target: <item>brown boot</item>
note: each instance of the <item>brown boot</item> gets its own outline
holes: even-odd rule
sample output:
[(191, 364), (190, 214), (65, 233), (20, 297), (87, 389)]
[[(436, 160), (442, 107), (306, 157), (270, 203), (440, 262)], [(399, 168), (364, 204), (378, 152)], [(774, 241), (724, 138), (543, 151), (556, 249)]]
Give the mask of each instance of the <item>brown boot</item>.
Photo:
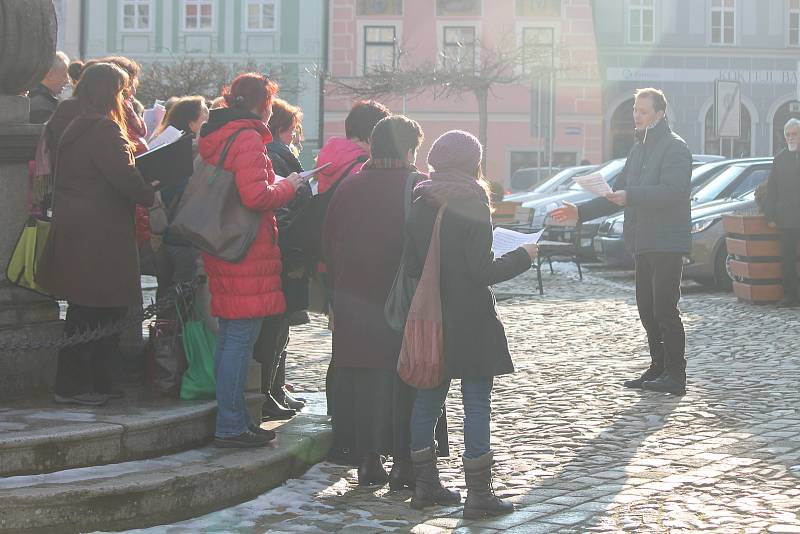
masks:
[(415, 479), (414, 493), (411, 500), (411, 507), (418, 510), (435, 505), (453, 505), (461, 503), (461, 496), (459, 492), (446, 489), (442, 486), (438, 473), (436, 452), (434, 448), (430, 447), (419, 451), (411, 451), (411, 457)]
[(465, 473), (466, 485), (468, 490), (463, 513), (464, 519), (479, 519), (507, 514), (514, 511), (514, 504), (502, 500), (495, 495), (492, 484), (493, 451), (474, 459), (462, 457)]

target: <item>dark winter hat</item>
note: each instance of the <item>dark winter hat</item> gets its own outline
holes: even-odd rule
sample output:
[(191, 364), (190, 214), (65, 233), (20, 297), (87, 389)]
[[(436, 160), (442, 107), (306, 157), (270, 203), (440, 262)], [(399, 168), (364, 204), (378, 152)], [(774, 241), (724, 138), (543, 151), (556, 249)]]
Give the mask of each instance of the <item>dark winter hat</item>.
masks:
[(459, 130), (451, 130), (440, 136), (433, 144), (427, 157), (427, 162), (438, 172), (454, 169), (473, 175), (481, 164), (483, 150), (480, 141), (473, 135), (467, 132)]

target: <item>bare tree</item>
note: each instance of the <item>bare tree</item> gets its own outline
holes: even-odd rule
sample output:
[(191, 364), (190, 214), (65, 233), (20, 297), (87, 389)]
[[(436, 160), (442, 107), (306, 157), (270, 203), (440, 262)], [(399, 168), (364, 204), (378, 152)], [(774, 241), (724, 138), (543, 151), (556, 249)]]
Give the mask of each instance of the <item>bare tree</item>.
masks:
[(288, 65), (272, 65), (259, 62), (252, 58), (243, 63), (227, 64), (210, 57), (178, 56), (167, 62), (154, 62), (143, 66), (141, 80), (136, 97), (146, 105), (150, 105), (156, 99), (165, 100), (173, 96), (199, 95), (211, 99), (220, 95), (223, 88), (231, 82), (240, 72), (258, 72), (266, 74), (280, 83), (284, 94), (290, 99), (296, 99), (303, 86), (296, 78), (296, 74), (291, 73)]
[[(479, 121), (479, 139), (485, 148), (488, 144), (488, 111), (489, 97), (494, 96), (497, 86), (523, 83), (539, 76), (550, 75), (553, 71), (553, 46), (549, 45), (528, 44), (521, 46), (504, 41), (498, 44), (476, 43), (459, 43), (452, 55), (442, 54), (438, 61), (404, 65), (407, 52), (401, 49), (397, 56), (396, 66), (382, 66), (371, 70), (362, 77), (350, 78), (327, 76), (330, 93), (362, 98), (378, 99), (395, 96), (413, 98), (432, 90), (434, 98), (459, 98), (466, 94), (473, 94), (477, 101)], [(486, 162), (484, 158), (483, 165), (485, 170)]]

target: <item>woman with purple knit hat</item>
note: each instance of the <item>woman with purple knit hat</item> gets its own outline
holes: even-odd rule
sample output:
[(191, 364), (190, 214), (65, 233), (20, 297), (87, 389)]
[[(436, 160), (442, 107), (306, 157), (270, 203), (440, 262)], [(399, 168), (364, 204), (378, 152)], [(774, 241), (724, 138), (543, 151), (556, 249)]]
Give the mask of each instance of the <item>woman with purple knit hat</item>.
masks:
[(433, 168), (429, 179), (417, 185), (408, 228), (411, 250), (406, 265), (412, 272), (421, 273), (439, 208), (446, 203), (440, 229), (441, 252), (440, 285), (442, 307), (444, 347), (444, 382), (436, 389), (418, 390), (411, 419), (411, 449), (416, 488), (410, 505), (418, 509), (437, 504), (452, 504), (457, 493), (444, 488), (439, 479), (435, 455), (434, 428), (452, 379), (460, 379), (465, 413), (464, 429), (465, 451), (463, 457), (467, 489), (464, 518), (473, 519), (510, 513), (514, 506), (496, 497), (491, 486), (492, 452), (490, 448), (490, 420), (493, 377), (514, 371), (503, 326), (495, 308), (495, 298), (489, 286), (510, 279), (528, 270), (537, 253), (537, 245), (525, 245), (495, 260), (492, 250), (492, 227), (488, 186), (481, 173), (482, 147), (477, 137), (463, 131), (449, 131), (435, 141), (428, 155), (428, 165)]

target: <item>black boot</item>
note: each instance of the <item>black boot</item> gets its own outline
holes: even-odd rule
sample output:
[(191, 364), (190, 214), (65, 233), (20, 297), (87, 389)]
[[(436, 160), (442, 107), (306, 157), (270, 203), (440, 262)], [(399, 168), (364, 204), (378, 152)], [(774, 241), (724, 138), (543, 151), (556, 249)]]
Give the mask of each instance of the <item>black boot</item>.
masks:
[(262, 406), (262, 421), (275, 420), (285, 420), (290, 419), (295, 415), (295, 411), (287, 408), (276, 401), (270, 394), (265, 394), (265, 400)]
[(627, 388), (637, 389), (641, 389), (644, 382), (654, 380), (660, 376), (664, 371), (665, 366), (664, 357), (664, 346), (662, 342), (649, 342), (649, 347), (651, 358), (651, 363), (649, 367), (639, 378), (623, 382), (623, 386)]
[(393, 465), (389, 475), (389, 486), (391, 491), (400, 491), (407, 487), (412, 490), (415, 488), (413, 467), (410, 456), (404, 457), (393, 457)]
[(512, 513), (514, 509), (513, 504), (502, 500), (496, 496), (492, 487), (493, 451), (474, 459), (463, 457), (467, 492), (463, 515), (464, 519), (479, 519)]
[(438, 473), (436, 452), (434, 448), (430, 447), (419, 451), (411, 451), (411, 457), (415, 480), (414, 493), (411, 500), (411, 507), (418, 510), (435, 505), (453, 505), (461, 503), (461, 496), (459, 492), (446, 489), (442, 486)]
[(383, 486), (389, 480), (389, 476), (383, 465), (381, 456), (377, 454), (368, 454), (364, 458), (357, 471), (359, 486), (370, 486), (374, 485)]
[(684, 395), (686, 392), (685, 383), (675, 379), (670, 373), (665, 372), (655, 380), (643, 382), (642, 388), (649, 391), (662, 392), (678, 395)]
[(660, 367), (656, 367), (653, 363), (638, 379), (625, 381), (623, 384), (625, 388), (641, 389), (644, 382), (654, 380), (660, 376), (663, 372), (663, 363)]

